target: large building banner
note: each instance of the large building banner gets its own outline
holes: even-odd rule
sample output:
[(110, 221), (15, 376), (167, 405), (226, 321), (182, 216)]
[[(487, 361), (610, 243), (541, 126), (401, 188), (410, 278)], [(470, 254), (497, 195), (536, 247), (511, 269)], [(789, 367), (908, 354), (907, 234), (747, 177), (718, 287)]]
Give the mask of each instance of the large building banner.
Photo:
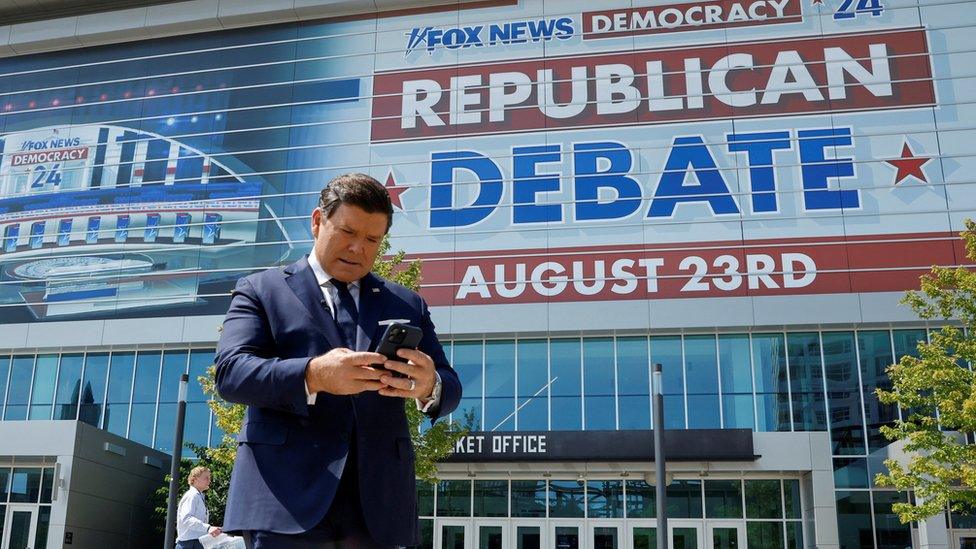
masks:
[[(772, 300), (796, 308), (798, 296), (850, 296), (851, 314), (830, 317), (860, 322), (859, 297), (912, 289), (933, 264), (966, 265), (957, 234), (976, 209), (976, 129), (974, 39), (966, 33), (976, 16), (966, 5), (882, 0), (730, 0), (683, 2), (505, 1), (382, 16), (262, 28), (0, 61), (2, 159), (0, 175), (0, 317), (5, 323), (119, 316), (221, 314), (236, 278), (297, 259), (311, 248), (308, 217), (322, 185), (339, 172), (363, 171), (386, 183), (394, 202), (393, 246), (424, 262), (424, 294), (433, 307), (457, 317), (490, 313), (495, 305), (552, 306), (600, 302), (624, 315), (670, 301), (701, 327), (715, 308), (750, 309)], [(825, 321), (797, 310), (799, 323)], [(687, 325), (680, 317), (656, 325)]]

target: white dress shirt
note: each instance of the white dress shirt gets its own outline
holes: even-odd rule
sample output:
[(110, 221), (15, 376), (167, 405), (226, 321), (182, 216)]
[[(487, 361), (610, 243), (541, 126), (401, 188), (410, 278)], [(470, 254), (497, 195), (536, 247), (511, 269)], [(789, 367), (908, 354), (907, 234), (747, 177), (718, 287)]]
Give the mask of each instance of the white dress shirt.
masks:
[[(331, 281), (332, 277), (326, 272), (318, 260), (313, 250), (308, 256), (308, 262), (314, 274), (334, 319), (337, 308), (335, 304), (339, 302), (338, 290)], [(348, 288), (357, 308), (359, 308), (360, 282), (359, 280), (348, 283)], [(439, 394), (437, 399), (432, 399), (422, 404), (420, 399), (415, 399), (418, 411), (426, 412), (432, 407), (437, 406), (439, 399)], [(315, 405), (317, 393), (310, 393), (306, 381), (305, 388), (308, 405)], [(439, 375), (435, 370), (435, 383), (441, 382)]]
[(209, 516), (202, 493), (191, 485), (188, 490), (182, 496), (178, 505), (177, 518), (177, 541), (191, 541), (208, 534), (211, 527), (209, 523)]

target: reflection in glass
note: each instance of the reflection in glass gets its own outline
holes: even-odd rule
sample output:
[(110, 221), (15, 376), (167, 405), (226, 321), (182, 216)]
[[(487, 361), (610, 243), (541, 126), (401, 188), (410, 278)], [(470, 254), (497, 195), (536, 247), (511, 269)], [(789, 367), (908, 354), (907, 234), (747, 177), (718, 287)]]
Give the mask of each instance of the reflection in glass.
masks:
[(656, 528), (650, 527), (633, 527), (633, 549), (657, 549), (656, 532)]
[(672, 544), (671, 549), (698, 549), (698, 530), (695, 528), (674, 527), (672, 531)]
[(613, 348), (613, 340), (609, 338), (585, 338), (583, 342), (583, 362), (585, 405), (585, 429), (592, 430), (611, 430), (616, 428), (615, 389), (615, 374)]
[(627, 508), (626, 512), (628, 518), (656, 518), (656, 500), (655, 487), (643, 480), (627, 480), (627, 493), (626, 497), (627, 501)]
[(826, 376), (830, 429), (834, 455), (861, 455), (866, 453), (866, 445), (863, 426), (860, 381), (856, 361), (855, 339), (852, 332), (826, 332), (822, 334), (824, 366)]
[(42, 469), (42, 478), (40, 494), (40, 503), (52, 503), (52, 495), (54, 479), (54, 469), (50, 467)]
[(778, 521), (774, 522), (767, 522), (747, 521), (746, 533), (749, 549), (779, 549), (783, 547), (783, 523)]
[(459, 421), (463, 427), (471, 431), (477, 431), (482, 430), (482, 403), (483, 345), (481, 341), (459, 341), (454, 343), (453, 358), (452, 364), (463, 384), (462, 392), (463, 396), (458, 407), (454, 412), (455, 421)]
[(85, 356), (84, 372), (81, 389), (79, 420), (97, 427), (101, 425), (101, 418), (104, 402), (109, 359), (108, 353), (90, 353)]
[(753, 428), (755, 424), (754, 417), (753, 388), (753, 377), (750, 354), (749, 339), (748, 335), (719, 335), (718, 340), (718, 353), (720, 369), (723, 415), (723, 427), (728, 428)]
[(755, 519), (774, 519), (783, 517), (781, 499), (781, 481), (774, 479), (768, 480), (745, 480), (746, 518)]
[(430, 517), (434, 516), (434, 495), (435, 485), (417, 478), (416, 483), (418, 515), (422, 517), (426, 516)]
[(485, 430), (494, 430), (511, 431), (515, 430), (515, 342), (511, 340), (486, 341), (485, 356), (485, 388), (486, 398), (484, 415), (485, 419)]
[(135, 378), (132, 393), (132, 407), (128, 438), (145, 445), (151, 446), (153, 441), (157, 396), (159, 384), (161, 353), (157, 351), (140, 351), (136, 359)]
[(432, 549), (433, 545), (434, 519), (420, 519), (420, 545), (416, 546), (420, 549)]
[(722, 527), (716, 527), (712, 529), (712, 547), (715, 549), (736, 549), (739, 547), (738, 528)]
[(598, 526), (593, 528), (592, 549), (618, 549), (618, 527), (600, 527)]
[(48, 531), (49, 531), (51, 515), (51, 506), (41, 506), (38, 512), (37, 525), (34, 546), (38, 548), (47, 546)]
[(546, 517), (546, 482), (533, 480), (511, 480), (511, 517)]
[(122, 436), (126, 436), (127, 432), (130, 400), (132, 388), (135, 354), (131, 352), (112, 352), (110, 360), (107, 403), (105, 413), (104, 428), (113, 433)]
[(53, 411), (53, 406), (58, 363), (58, 354), (38, 355), (34, 368), (34, 373), (30, 407), (29, 419), (51, 419)]
[(518, 430), (548, 430), (548, 345), (545, 339), (527, 340), (518, 340), (517, 347), (518, 362), (517, 399), (518, 405), (517, 410)]
[(503, 549), (503, 528), (500, 526), (487, 526), (483, 525), (479, 527), (478, 549)]
[(37, 503), (39, 500), (42, 472), (41, 468), (32, 467), (22, 468), (13, 468), (10, 484), (10, 497), (9, 501), (13, 503)]
[(616, 339), (616, 361), (618, 380), (618, 387), (619, 429), (649, 429), (651, 425), (650, 404), (650, 388), (648, 346), (647, 337), (621, 337)]
[(912, 540), (910, 526), (902, 523), (892, 509), (892, 505), (896, 503), (908, 503), (907, 495), (893, 491), (873, 491), (872, 496), (874, 500), (874, 526), (878, 549), (903, 549), (912, 547)]
[(886, 330), (880, 331), (861, 331), (857, 333), (857, 343), (859, 350), (861, 378), (863, 389), (867, 433), (868, 451), (872, 452), (887, 446), (890, 442), (880, 433), (880, 427), (890, 423), (898, 418), (898, 409), (896, 404), (881, 404), (876, 393), (877, 389), (891, 390), (892, 384), (885, 370), (888, 366), (894, 363), (890, 333)]
[(790, 519), (801, 519), (801, 515), (800, 488), (798, 479), (784, 479), (783, 482), (785, 509), (785, 518)]
[(77, 418), (81, 386), (81, 377), (83, 358), (83, 354), (63, 354), (60, 361), (55, 402), (54, 418), (61, 420), (73, 420)]
[(6, 467), (0, 467), (0, 504), (7, 502), (9, 494), (11, 475), (11, 469)]
[(0, 355), (0, 412), (2, 412), (3, 405), (4, 405), (7, 392), (7, 384), (9, 376), (10, 360), (11, 357), (7, 355)]
[(585, 505), (584, 496), (584, 486), (582, 482), (578, 482), (574, 480), (552, 480), (550, 483), (549, 516), (552, 518), (583, 518)]
[(581, 366), (581, 340), (577, 337), (567, 339), (551, 339), (550, 344), (551, 355), (550, 360), (551, 377), (555, 378), (551, 386), (551, 430), (578, 430), (582, 429)]
[(556, 526), (555, 529), (555, 549), (579, 549), (580, 547), (579, 527)]
[(702, 518), (702, 489), (700, 480), (676, 480), (666, 487), (666, 505), (669, 518)]
[(839, 541), (841, 547), (870, 547), (874, 544), (870, 503), (870, 491), (836, 491)]
[(14, 356), (12, 360), (7, 400), (5, 411), (4, 420), (20, 420), (27, 419), (27, 406), (31, 388), (35, 358), (32, 354), (25, 356)]
[(474, 480), (474, 517), (508, 517), (508, 503), (509, 499), (508, 490), (508, 480)]
[(803, 542), (802, 523), (798, 521), (791, 521), (786, 523), (786, 540), (787, 542), (786, 549), (803, 549)]
[(665, 428), (685, 429), (684, 383), (683, 364), (681, 346), (681, 337), (650, 337), (651, 355), (651, 363), (662, 363), (662, 389), (665, 396)]
[(720, 419), (718, 389), (719, 384), (717, 346), (716, 335), (708, 336), (685, 336), (684, 341), (684, 354), (686, 383), (688, 395), (688, 409), (695, 412), (688, 415), (688, 428), (721, 428)]
[(825, 404), (820, 339), (819, 333), (789, 333), (787, 338), (790, 381), (794, 427), (798, 431), (827, 431), (827, 417)]
[(516, 526), (516, 549), (542, 549), (541, 538), (541, 531), (539, 526)]
[(8, 549), (28, 549), (31, 547), (30, 538), (30, 532), (32, 512), (28, 511), (11, 511), (11, 517), (9, 529)]
[(868, 488), (868, 481), (867, 464), (865, 458), (834, 458), (834, 476), (836, 488)]
[(446, 525), (442, 525), (441, 529), (442, 537), (442, 542), (441, 549), (464, 549), (464, 532), (465, 528), (462, 526)]
[(437, 516), (446, 517), (467, 517), (471, 516), (471, 481), (465, 480), (443, 480), (438, 483), (437, 504)]
[(589, 480), (587, 484), (587, 517), (592, 518), (623, 518), (623, 493), (622, 482), (618, 480)]
[(757, 401), (757, 429), (761, 431), (791, 431), (790, 416), (788, 373), (786, 362), (785, 342), (782, 334), (753, 334), (752, 339), (752, 349), (754, 364), (754, 378)]
[(706, 509), (705, 516), (709, 518), (742, 518), (742, 493), (741, 480), (706, 480), (704, 484), (705, 504)]

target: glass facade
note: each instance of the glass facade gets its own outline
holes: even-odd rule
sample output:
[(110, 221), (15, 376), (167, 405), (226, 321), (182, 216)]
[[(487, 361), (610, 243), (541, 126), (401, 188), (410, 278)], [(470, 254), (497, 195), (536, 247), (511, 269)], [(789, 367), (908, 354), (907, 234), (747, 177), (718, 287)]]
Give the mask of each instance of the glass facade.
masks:
[(31, 521), (31, 515), (36, 513), (36, 524), (34, 532), (36, 547), (46, 547), (51, 514), (51, 510), (54, 481), (54, 467), (0, 466), (0, 537), (4, 536), (2, 530), (8, 519), (11, 529), (21, 529), (20, 534), (26, 541)]

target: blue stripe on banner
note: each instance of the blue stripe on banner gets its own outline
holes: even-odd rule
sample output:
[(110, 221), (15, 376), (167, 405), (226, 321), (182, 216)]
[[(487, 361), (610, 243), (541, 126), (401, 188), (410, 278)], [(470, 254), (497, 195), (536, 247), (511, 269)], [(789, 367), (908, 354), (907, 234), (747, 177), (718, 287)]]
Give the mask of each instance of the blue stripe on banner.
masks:
[(116, 295), (119, 289), (112, 287), (93, 290), (87, 290), (70, 292), (66, 292), (45, 296), (43, 301), (50, 302), (58, 302), (78, 300), (97, 297), (111, 297)]
[(294, 84), (293, 89), (293, 100), (297, 102), (308, 101), (319, 101), (326, 100), (334, 102), (344, 102), (357, 101), (360, 96), (360, 79), (337, 80), (324, 82)]

